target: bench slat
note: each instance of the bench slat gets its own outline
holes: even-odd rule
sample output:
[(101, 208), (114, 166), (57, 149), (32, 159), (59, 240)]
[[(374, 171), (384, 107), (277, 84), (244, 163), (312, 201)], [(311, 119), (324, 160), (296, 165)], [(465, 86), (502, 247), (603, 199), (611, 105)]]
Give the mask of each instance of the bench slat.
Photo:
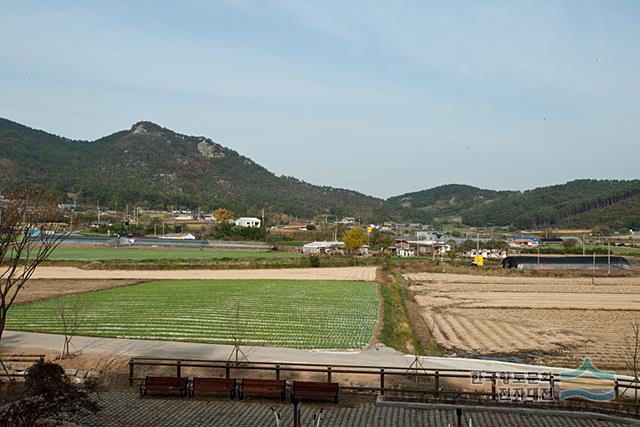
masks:
[(183, 396), (187, 395), (188, 378), (170, 377), (165, 377), (147, 376), (144, 381), (140, 386), (140, 393), (141, 397), (147, 394), (147, 392), (156, 392), (179, 393)]
[(240, 390), (240, 399), (242, 399), (246, 394), (265, 397), (279, 397), (284, 402), (286, 391), (286, 381), (284, 380), (249, 379), (243, 379)]
[(231, 399), (234, 399), (236, 387), (236, 379), (218, 378), (194, 377), (192, 384), (191, 395), (194, 396), (201, 393), (211, 393), (209, 394), (217, 393), (221, 394), (224, 393), (228, 393)]
[(292, 399), (311, 398), (332, 398), (336, 404), (338, 403), (339, 383), (334, 383), (314, 382), (308, 381), (294, 381), (293, 383), (291, 397)]

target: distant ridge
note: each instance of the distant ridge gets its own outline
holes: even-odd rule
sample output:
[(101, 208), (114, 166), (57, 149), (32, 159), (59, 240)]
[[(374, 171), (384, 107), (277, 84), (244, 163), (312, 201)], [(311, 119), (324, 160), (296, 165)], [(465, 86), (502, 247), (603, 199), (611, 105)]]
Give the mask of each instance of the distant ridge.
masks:
[(446, 185), (393, 197), (388, 200), (388, 209), (403, 217), (430, 222), (439, 221), (458, 222), (472, 226), (512, 226), (520, 229), (535, 227), (552, 226), (575, 227), (598, 227), (618, 229), (631, 228), (640, 228), (640, 180), (593, 180), (586, 179), (572, 181), (564, 184), (538, 188), (522, 192), (486, 190), (466, 185)]
[(309, 218), (316, 214), (357, 217), (364, 221), (411, 221), (435, 225), (458, 223), (473, 226), (493, 225), (525, 228), (544, 226), (626, 228), (640, 228), (640, 180), (597, 180), (585, 179), (521, 192), (488, 190), (460, 184), (450, 184), (392, 197), (386, 201), (354, 191), (310, 184), (292, 177), (277, 176), (248, 158), (205, 137), (183, 135), (148, 121), (137, 122), (128, 130), (123, 130), (94, 141), (73, 140), (31, 128), (6, 119), (0, 119), (0, 192), (9, 192), (35, 185), (48, 189), (63, 201), (69, 193), (77, 194), (82, 203), (99, 203), (110, 206), (126, 203), (158, 208), (183, 207), (210, 209), (224, 206), (240, 213), (257, 215), (261, 209)]
[(211, 209), (223, 206), (241, 212), (257, 214), (262, 208), (308, 217), (314, 214), (328, 213), (373, 218), (385, 207), (385, 201), (353, 191), (313, 185), (291, 177), (277, 176), (248, 158), (205, 137), (182, 135), (148, 121), (137, 122), (128, 130), (120, 131), (94, 141), (75, 141), (30, 128), (5, 119), (0, 119), (0, 190), (5, 192), (35, 185), (46, 187), (62, 199), (69, 193), (79, 194), (82, 201), (112, 206), (116, 203), (132, 203), (156, 207), (183, 206)]

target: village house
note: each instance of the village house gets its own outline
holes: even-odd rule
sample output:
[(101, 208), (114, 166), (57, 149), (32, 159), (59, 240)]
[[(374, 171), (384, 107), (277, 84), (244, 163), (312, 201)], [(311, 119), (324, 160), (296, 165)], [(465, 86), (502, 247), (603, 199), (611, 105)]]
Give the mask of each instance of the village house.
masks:
[(261, 225), (261, 220), (257, 218), (253, 217), (241, 217), (235, 220), (235, 225), (239, 227), (243, 227), (247, 228), (250, 227), (259, 228)]
[(304, 254), (314, 255), (325, 254), (330, 254), (335, 253), (344, 254), (346, 250), (346, 246), (343, 242), (337, 241), (317, 241), (311, 243), (305, 244), (302, 249)]

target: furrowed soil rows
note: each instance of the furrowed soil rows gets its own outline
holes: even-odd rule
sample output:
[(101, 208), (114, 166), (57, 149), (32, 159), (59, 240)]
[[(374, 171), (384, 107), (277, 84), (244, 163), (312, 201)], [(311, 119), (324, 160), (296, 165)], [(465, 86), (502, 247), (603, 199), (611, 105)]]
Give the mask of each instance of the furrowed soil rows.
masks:
[[(245, 344), (286, 347), (325, 349), (354, 349), (366, 347), (372, 336), (378, 313), (378, 301), (375, 283), (335, 281), (252, 280), (218, 280), (214, 281), (158, 281), (67, 296), (68, 305), (79, 302), (78, 335), (231, 344), (236, 336)], [(57, 333), (63, 333), (59, 299), (50, 299), (14, 307), (10, 313), (7, 328), (15, 330)]]
[(584, 357), (591, 357), (599, 367), (612, 369), (625, 370), (632, 322), (640, 317), (640, 277), (596, 278), (596, 284), (592, 286), (590, 278), (564, 278), (500, 277), (426, 273), (416, 273), (404, 276), (410, 281), (410, 290), (423, 310), (422, 314), (428, 324), (433, 324), (435, 338), (442, 347), (451, 352), (505, 357), (513, 356), (529, 362), (571, 367), (577, 367)]

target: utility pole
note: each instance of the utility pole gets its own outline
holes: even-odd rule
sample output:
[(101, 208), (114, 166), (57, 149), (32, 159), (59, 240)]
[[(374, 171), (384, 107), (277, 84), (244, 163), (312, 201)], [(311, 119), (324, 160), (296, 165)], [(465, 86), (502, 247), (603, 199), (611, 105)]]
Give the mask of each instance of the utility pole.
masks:
[(595, 278), (596, 260), (596, 252), (594, 252), (593, 255), (593, 260), (592, 277), (592, 285), (595, 285)]
[(582, 242), (583, 256), (587, 255), (586, 254), (585, 241), (585, 235), (583, 232), (582, 237)]
[(608, 244), (608, 275), (612, 274), (611, 273), (611, 243), (609, 239)]
[(100, 219), (100, 213), (99, 200), (96, 204), (97, 218), (98, 225), (99, 227)]

